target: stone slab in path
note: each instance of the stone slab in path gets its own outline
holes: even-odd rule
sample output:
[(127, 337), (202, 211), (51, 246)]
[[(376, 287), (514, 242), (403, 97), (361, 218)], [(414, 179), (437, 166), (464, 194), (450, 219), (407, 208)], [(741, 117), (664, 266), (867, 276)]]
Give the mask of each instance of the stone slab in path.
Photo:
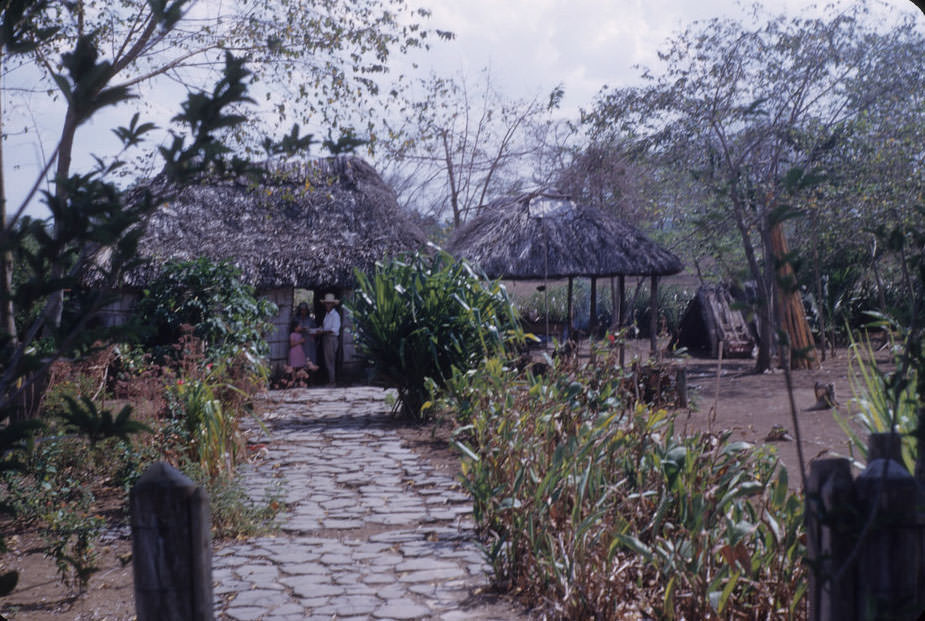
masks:
[[(475, 621), (528, 619), (526, 613), (513, 602), (480, 596), (489, 586), (488, 573), (474, 536), (470, 499), (452, 478), (437, 471), (405, 445), (391, 425), (385, 391), (373, 387), (274, 390), (267, 393), (262, 422), (272, 437), (259, 439), (266, 445), (258, 462), (241, 468), (245, 487), (254, 498), (262, 498), (268, 489), (276, 488), (287, 506), (276, 534), (223, 545), (212, 552), (216, 618), (229, 620), (380, 619), (470, 619)], [(249, 432), (263, 435), (257, 424)]]

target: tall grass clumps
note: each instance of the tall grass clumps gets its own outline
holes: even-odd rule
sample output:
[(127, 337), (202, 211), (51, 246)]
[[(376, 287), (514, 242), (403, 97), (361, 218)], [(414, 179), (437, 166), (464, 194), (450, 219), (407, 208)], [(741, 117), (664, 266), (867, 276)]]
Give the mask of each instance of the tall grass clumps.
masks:
[(903, 358), (908, 355), (903, 346), (890, 336), (889, 372), (880, 368), (874, 348), (867, 336), (856, 340), (852, 335), (850, 339), (852, 373), (849, 377), (856, 413), (853, 417), (863, 428), (866, 433), (859, 433), (846, 416), (837, 409), (833, 410), (834, 417), (849, 439), (849, 447), (853, 456), (859, 458), (859, 462), (866, 462), (868, 446), (866, 436), (872, 433), (896, 432), (901, 435), (903, 463), (910, 472), (915, 472), (918, 441), (916, 431), (918, 424), (918, 413), (923, 404), (917, 392), (920, 370), (916, 365), (904, 364)]
[(455, 370), (465, 370), (476, 366), (483, 356), (498, 353), (510, 342), (522, 338), (515, 309), (500, 282), (488, 282), (464, 261), (457, 260), (442, 250), (430, 255), (415, 253), (377, 264), (371, 274), (357, 273), (358, 286), (354, 299), (349, 303), (357, 328), (356, 340), (358, 349), (372, 367), (378, 383), (397, 388), (401, 412), (408, 417), (423, 417), (422, 411), (433, 386), (441, 387)]
[(729, 435), (679, 434), (671, 414), (634, 401), (613, 358), (592, 367), (566, 369), (556, 366), (543, 376), (517, 373), (497, 359), (487, 360), (476, 370), (456, 375), (450, 382), (447, 403), (458, 424), (454, 441), (463, 454), (463, 480), (474, 500), (474, 515), (497, 586), (543, 604), (549, 617), (567, 619), (657, 618), (662, 619), (801, 618), (807, 578), (802, 560), (802, 499), (788, 489), (786, 472), (772, 454), (730, 440)]

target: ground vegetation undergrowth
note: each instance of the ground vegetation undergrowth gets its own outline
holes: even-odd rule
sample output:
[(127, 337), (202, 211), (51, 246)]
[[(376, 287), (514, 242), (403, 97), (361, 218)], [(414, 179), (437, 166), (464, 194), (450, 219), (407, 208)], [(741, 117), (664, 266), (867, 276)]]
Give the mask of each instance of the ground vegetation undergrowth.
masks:
[[(209, 491), (214, 537), (221, 538), (253, 534), (266, 528), (281, 505), (272, 494), (259, 501), (250, 500), (235, 478), (235, 464), (248, 459), (239, 423), (241, 417), (251, 415), (251, 396), (256, 384), (240, 363), (221, 366), (205, 361), (200, 340), (187, 334), (177, 346), (183, 350), (174, 363), (154, 364), (142, 354), (112, 346), (79, 363), (57, 362), (53, 370), (55, 380), (44, 397), (46, 426), (41, 436), (34, 438), (19, 456), (23, 470), (4, 472), (0, 481), (0, 498), (13, 512), (13, 519), (6, 521), (4, 532), (31, 533), (44, 541), (44, 552), (55, 559), (62, 581), (79, 592), (85, 589), (97, 565), (96, 542), (104, 530), (127, 530), (129, 489), (153, 461), (166, 460)], [(111, 411), (131, 404), (134, 408), (131, 419), (144, 427), (133, 434), (93, 441), (76, 432), (68, 417), (67, 402), (83, 398), (99, 411)], [(103, 368), (109, 379), (99, 377)]]
[(488, 359), (479, 369), (455, 376), (443, 405), (456, 424), (454, 443), (462, 453), (462, 477), (474, 500), (474, 516), (498, 587), (518, 594), (554, 618), (804, 618), (807, 580), (803, 539), (803, 503), (801, 495), (789, 489), (787, 474), (771, 450), (732, 440), (729, 433), (675, 433), (675, 415), (637, 399), (651, 373), (620, 369), (616, 346), (598, 353), (596, 365), (580, 365), (566, 358), (539, 375), (507, 367), (498, 359)]
[[(223, 282), (229, 278), (240, 300), (206, 309), (178, 329), (179, 337), (172, 344), (154, 338), (143, 345), (98, 345), (89, 355), (69, 360), (62, 359), (52, 364), (48, 385), (38, 407), (41, 431), (8, 456), (18, 466), (0, 473), (0, 499), (8, 515), (2, 530), (54, 560), (58, 577), (70, 593), (62, 605), (73, 602), (86, 591), (93, 575), (100, 567), (102, 541), (129, 540), (129, 491), (141, 474), (154, 461), (167, 461), (206, 489), (210, 500), (213, 536), (218, 539), (248, 536), (269, 530), (281, 505), (278, 491), (270, 489), (262, 499), (251, 499), (238, 480), (236, 466), (249, 459), (241, 424), (243, 417), (257, 417), (252, 396), (267, 385), (267, 373), (262, 358), (262, 331), (268, 309), (254, 303), (253, 291), (237, 282), (233, 273), (197, 262), (167, 270), (165, 279), (172, 279), (173, 297), (190, 287), (176, 274), (222, 274)], [(222, 312), (255, 326), (250, 338), (236, 342), (215, 334), (196, 335), (201, 324), (223, 325)], [(131, 557), (123, 545), (120, 560), (127, 565)], [(147, 306), (159, 308), (157, 300)]]
[[(461, 479), (473, 498), (474, 517), (497, 588), (520, 596), (544, 616), (563, 619), (684, 618), (800, 618), (806, 613), (802, 497), (789, 488), (787, 473), (771, 450), (732, 440), (730, 432), (675, 434), (675, 418), (666, 408), (678, 406), (677, 389), (670, 366), (656, 362), (619, 364), (623, 334), (609, 334), (589, 365), (566, 347), (541, 362), (525, 348), (531, 337), (505, 319), (518, 316), (503, 289), (484, 287), (474, 270), (438, 257), (429, 265), (416, 256), (380, 267), (373, 276), (361, 279), (355, 311), (360, 349), (384, 384), (398, 386), (403, 415), (415, 421), (453, 421), (453, 444), (461, 454)], [(408, 396), (428, 389), (429, 399)], [(465, 350), (461, 342), (483, 346)]]

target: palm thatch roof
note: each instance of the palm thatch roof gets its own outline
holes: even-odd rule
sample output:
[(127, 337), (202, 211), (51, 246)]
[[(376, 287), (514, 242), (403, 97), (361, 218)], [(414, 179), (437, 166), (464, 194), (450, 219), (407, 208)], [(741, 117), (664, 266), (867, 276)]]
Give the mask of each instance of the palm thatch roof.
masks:
[(259, 289), (291, 286), (304, 288), (345, 287), (354, 284), (353, 268), (369, 269), (376, 261), (399, 252), (420, 247), (425, 241), (421, 232), (400, 209), (393, 191), (370, 165), (359, 158), (339, 156), (306, 163), (270, 166), (259, 185), (249, 180), (209, 180), (181, 190), (173, 200), (158, 207), (148, 218), (138, 248), (144, 264), (124, 275), (127, 286), (142, 286), (157, 274), (160, 265), (169, 260), (190, 260), (200, 257), (228, 261), (240, 269), (244, 280)]
[(675, 274), (684, 268), (678, 257), (654, 243), (633, 227), (594, 207), (574, 203), (566, 195), (542, 191), (525, 194), (515, 198), (496, 201), (486, 206), (482, 214), (457, 231), (449, 245), (449, 252), (477, 263), (490, 278), (529, 279), (577, 277), (603, 277), (619, 275), (640, 276), (659, 276)]

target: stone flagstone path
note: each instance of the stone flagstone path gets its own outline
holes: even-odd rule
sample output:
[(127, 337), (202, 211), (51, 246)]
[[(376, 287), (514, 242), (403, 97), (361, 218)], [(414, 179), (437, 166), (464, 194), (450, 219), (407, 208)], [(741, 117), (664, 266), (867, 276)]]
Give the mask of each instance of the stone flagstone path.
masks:
[(217, 619), (277, 621), (387, 619), (502, 620), (527, 618), (525, 614), (508, 601), (479, 595), (488, 586), (487, 569), (474, 537), (470, 500), (451, 477), (438, 471), (404, 445), (390, 425), (384, 390), (361, 386), (357, 388), (274, 391), (268, 394), (263, 421), (273, 438), (267, 442), (265, 458), (242, 471), (249, 494), (260, 499), (270, 487), (278, 484), (288, 511), (280, 515), (281, 529), (276, 534), (223, 546), (213, 553), (213, 576)]

